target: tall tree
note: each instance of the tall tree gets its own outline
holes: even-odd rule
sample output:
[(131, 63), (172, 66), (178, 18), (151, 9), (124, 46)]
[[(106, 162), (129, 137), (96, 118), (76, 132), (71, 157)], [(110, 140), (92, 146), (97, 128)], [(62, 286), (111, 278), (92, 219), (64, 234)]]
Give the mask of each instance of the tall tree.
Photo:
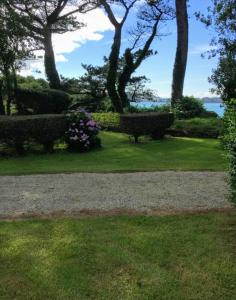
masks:
[[(14, 90), (16, 83), (16, 70), (21, 67), (21, 63), (23, 59), (29, 56), (30, 49), (33, 44), (31, 39), (27, 38), (24, 27), (16, 20), (14, 15), (9, 14), (6, 10), (6, 8), (3, 4), (3, 1), (0, 2), (0, 71), (4, 77), (1, 80), (1, 90), (2, 92), (3, 80), (5, 83), (7, 94), (7, 106), (6, 110), (7, 114), (10, 114), (11, 103), (13, 102), (14, 98)], [(3, 103), (0, 104), (2, 113), (4, 112), (3, 107)]]
[(94, 4), (90, 5), (90, 1), (76, 0), (45, 0), (41, 1), (35, 0), (10, 0), (12, 1), (5, 0), (5, 4), (10, 12), (16, 15), (21, 23), (24, 24), (29, 33), (38, 43), (40, 48), (44, 49), (45, 53), (44, 57), (45, 71), (47, 77), (51, 88), (60, 89), (60, 78), (56, 68), (55, 58), (52, 40), (52, 36), (54, 33), (61, 34), (81, 28), (83, 24), (77, 21), (75, 14), (78, 12), (84, 12), (94, 8)]
[[(115, 16), (114, 12), (116, 7), (113, 9), (112, 5), (115, 1), (99, 0), (107, 13), (110, 22), (114, 25), (115, 31), (113, 42), (109, 58), (108, 60), (109, 64), (107, 80), (107, 90), (117, 112), (123, 113), (124, 108), (128, 105), (129, 101), (126, 92), (126, 88), (133, 74), (145, 59), (154, 53), (150, 48), (153, 41), (157, 34), (157, 30), (159, 22), (167, 19), (173, 14), (169, 4), (169, 0), (154, 0), (152, 1), (148, 0), (144, 1), (134, 0), (118, 1), (117, 3), (123, 8), (124, 14), (120, 21)], [(135, 22), (137, 22), (137, 27), (131, 34), (133, 40), (131, 47), (126, 49), (123, 58), (123, 64), (119, 64), (120, 58), (120, 52), (122, 36), (122, 30), (127, 19), (132, 9), (139, 13)]]
[(3, 97), (2, 93), (3, 87), (3, 80), (4, 79), (0, 78), (0, 115), (5, 115), (5, 109), (3, 101)]
[(200, 13), (196, 13), (197, 18), (201, 21), (206, 24), (207, 27), (212, 27), (216, 33), (213, 37), (211, 41), (212, 50), (208, 52), (209, 58), (214, 57), (218, 57), (219, 60), (216, 69), (213, 70), (213, 74), (208, 80), (216, 86), (211, 90), (221, 96), (224, 101), (226, 102), (232, 98), (236, 98), (236, 21), (236, 2), (233, 0), (212, 0), (211, 4), (208, 8), (208, 14), (204, 15)]
[(176, 10), (177, 35), (177, 45), (176, 54), (173, 72), (172, 86), (172, 90), (171, 101), (172, 107), (175, 107), (176, 103), (182, 99), (183, 93), (184, 83), (187, 63), (188, 51), (188, 17), (187, 4), (187, 0), (175, 0)]
[(121, 44), (122, 34), (122, 30), (126, 21), (131, 10), (134, 6), (139, 0), (125, 0), (117, 1), (117, 5), (118, 3), (124, 11), (124, 14), (120, 21), (116, 16), (112, 8), (112, 4), (114, 4), (114, 1), (100, 0), (100, 3), (103, 7), (106, 12), (108, 17), (110, 21), (114, 27), (115, 31), (113, 42), (111, 50), (109, 57), (109, 66), (107, 78), (107, 88), (109, 96), (112, 101), (116, 111), (123, 114), (123, 105), (116, 88), (117, 78), (119, 63), (119, 59)]
[(169, 1), (163, 0), (156, 0), (145, 3), (143, 7), (139, 8), (137, 27), (132, 33), (133, 39), (133, 44), (131, 48), (127, 48), (124, 55), (124, 66), (119, 77), (118, 90), (119, 95), (124, 107), (129, 104), (128, 97), (126, 93), (126, 89), (127, 85), (130, 81), (132, 75), (139, 67), (146, 58), (157, 53), (151, 49), (152, 42), (156, 37), (162, 35), (158, 31), (158, 27), (159, 23), (169, 20), (173, 18), (173, 9), (169, 3)]

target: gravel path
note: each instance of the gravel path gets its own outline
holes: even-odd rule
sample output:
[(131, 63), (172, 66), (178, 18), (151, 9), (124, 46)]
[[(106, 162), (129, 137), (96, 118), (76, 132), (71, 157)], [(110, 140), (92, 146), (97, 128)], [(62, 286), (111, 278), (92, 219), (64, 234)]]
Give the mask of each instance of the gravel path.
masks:
[(55, 174), (24, 176), (8, 176), (0, 177), (0, 217), (12, 216), (10, 217), (33, 214), (50, 214), (62, 211), (67, 214), (76, 212), (93, 210), (106, 211), (118, 209), (119, 210), (134, 210), (139, 211), (162, 210), (169, 211), (178, 210), (198, 210), (221, 209), (230, 208), (231, 204), (227, 201), (227, 197), (228, 190), (226, 180), (226, 174), (222, 172), (181, 172), (168, 171), (164, 172), (147, 172), (116, 174), (93, 174), (89, 173), (67, 174)]

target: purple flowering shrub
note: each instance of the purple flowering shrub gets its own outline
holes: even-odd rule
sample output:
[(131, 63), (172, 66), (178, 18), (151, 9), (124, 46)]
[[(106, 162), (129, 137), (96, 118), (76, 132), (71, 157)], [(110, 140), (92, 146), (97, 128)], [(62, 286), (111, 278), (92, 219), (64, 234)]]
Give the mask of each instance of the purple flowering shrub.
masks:
[(76, 151), (84, 152), (94, 148), (100, 147), (101, 143), (100, 139), (98, 135), (100, 128), (96, 122), (92, 119), (90, 114), (84, 110), (80, 109), (78, 110), (72, 111), (67, 114), (68, 128), (65, 134), (66, 140), (69, 150)]

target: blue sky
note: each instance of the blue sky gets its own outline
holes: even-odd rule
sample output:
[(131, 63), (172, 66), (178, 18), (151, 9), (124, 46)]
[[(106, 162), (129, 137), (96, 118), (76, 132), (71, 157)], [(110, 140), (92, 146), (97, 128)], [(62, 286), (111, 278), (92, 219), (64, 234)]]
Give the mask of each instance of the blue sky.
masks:
[[(92, 13), (90, 16), (85, 17), (88, 26), (79, 33), (73, 33), (55, 38), (55, 46), (57, 54), (57, 66), (60, 74), (67, 77), (77, 77), (83, 74), (81, 63), (100, 65), (103, 63), (103, 55), (109, 55), (109, 53), (114, 32), (111, 25), (102, 11)], [(193, 95), (197, 97), (210, 96), (210, 91), (211, 85), (207, 82), (212, 70), (216, 65), (216, 59), (202, 59), (200, 54), (209, 48), (209, 43), (211, 39), (212, 33), (204, 27), (204, 25), (197, 21), (194, 16), (194, 11), (205, 11), (211, 0), (189, 0), (189, 53), (184, 92), (185, 95)], [(158, 51), (158, 54), (146, 60), (140, 67), (136, 73), (138, 75), (144, 75), (151, 79), (150, 88), (155, 89), (160, 97), (169, 97), (171, 92), (171, 87), (172, 73), (175, 55), (176, 45), (176, 30), (175, 21), (168, 23), (164, 31), (171, 33), (161, 39), (156, 39), (152, 48)], [(127, 30), (134, 20), (132, 17), (123, 32), (123, 50), (127, 45)], [(40, 63), (38, 62), (35, 67), (39, 67)], [(74, 44), (70, 43), (73, 39)]]

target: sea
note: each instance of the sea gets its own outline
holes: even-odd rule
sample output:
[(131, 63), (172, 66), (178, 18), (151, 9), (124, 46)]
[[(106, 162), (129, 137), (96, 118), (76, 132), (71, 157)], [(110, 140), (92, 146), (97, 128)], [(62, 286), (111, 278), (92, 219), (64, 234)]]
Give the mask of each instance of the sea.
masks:
[[(203, 102), (205, 109), (209, 111), (213, 111), (217, 113), (219, 117), (223, 117), (225, 108), (224, 107), (222, 103), (218, 102)], [(169, 104), (169, 102), (162, 100), (164, 101), (158, 101), (152, 102), (154, 101), (142, 101), (134, 103), (132, 103), (133, 106), (149, 108), (155, 106), (159, 106)]]

